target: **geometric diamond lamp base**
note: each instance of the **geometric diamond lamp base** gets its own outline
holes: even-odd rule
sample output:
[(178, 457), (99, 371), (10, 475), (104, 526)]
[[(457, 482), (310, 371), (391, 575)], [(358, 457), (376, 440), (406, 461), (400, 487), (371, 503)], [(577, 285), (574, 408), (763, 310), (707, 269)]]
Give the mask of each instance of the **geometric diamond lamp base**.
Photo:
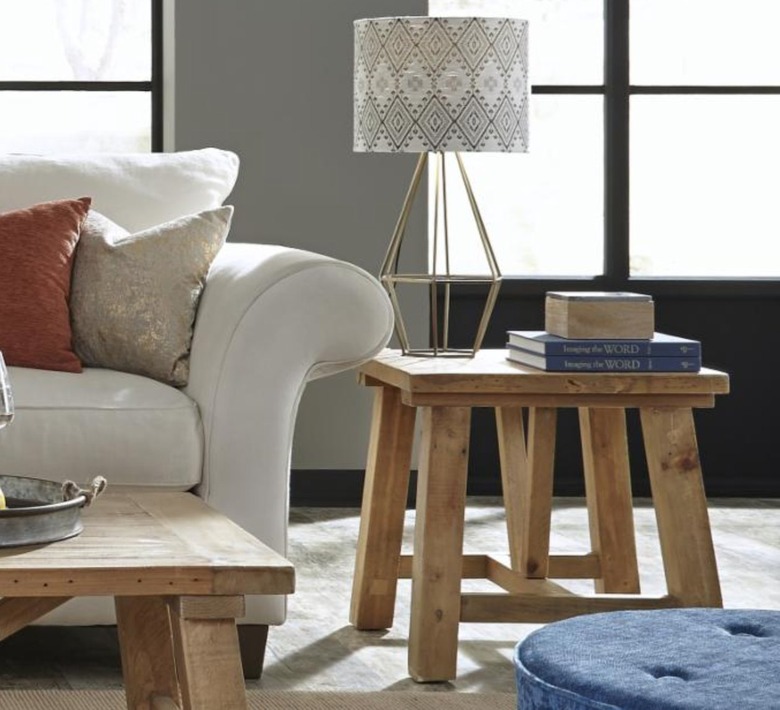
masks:
[[(433, 243), (432, 274), (406, 274), (398, 272), (397, 266), (409, 216), (427, 164), (428, 154), (421, 152), (380, 272), (380, 280), (390, 296), (395, 316), (395, 330), (404, 355), (427, 357), (473, 357), (480, 348), (496, 301), (501, 281), (501, 275), (460, 154), (455, 153), (460, 175), (464, 185), (474, 219), (479, 240), (485, 255), (490, 273), (486, 275), (453, 274), (450, 269), (450, 258), (447, 210), (447, 185), (444, 153), (437, 153)], [(450, 323), (453, 316), (452, 305), (452, 291), (464, 287), (476, 286), (487, 287), (487, 293), (472, 345), (464, 348), (450, 346)], [(415, 284), (427, 291), (431, 312), (430, 345), (426, 347), (412, 347), (409, 342), (407, 331), (398, 297), (398, 286), (408, 287)], [(444, 262), (444, 272), (439, 274), (436, 270), (441, 252)], [(443, 224), (443, 241), (439, 230), (440, 220)]]

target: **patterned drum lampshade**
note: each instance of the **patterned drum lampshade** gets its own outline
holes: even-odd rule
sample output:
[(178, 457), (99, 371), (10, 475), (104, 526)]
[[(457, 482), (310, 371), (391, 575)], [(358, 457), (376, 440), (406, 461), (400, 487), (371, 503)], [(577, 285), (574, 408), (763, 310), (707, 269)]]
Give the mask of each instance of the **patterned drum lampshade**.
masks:
[(355, 21), (354, 130), (354, 150), (373, 152), (430, 152), (447, 151), (478, 152), (526, 152), (528, 148), (528, 81), (527, 62), (528, 22), (516, 19), (446, 17), (400, 17), (367, 19)]
[[(392, 17), (361, 19), (354, 22), (354, 150), (360, 152), (412, 152), (421, 154), (380, 275), (395, 308), (397, 334), (405, 355), (474, 355), (481, 345), (502, 279), (459, 152), (527, 152), (529, 144), (528, 67), (528, 22), (522, 19), (463, 17)], [(490, 272), (489, 276), (451, 275), (448, 262), (439, 274), (435, 255), (431, 274), (397, 274), (397, 264), (408, 216), (426, 166), (428, 152), (438, 153), (436, 180), (436, 215), (439, 203), (443, 203), (444, 249), (437, 249), (439, 219), (434, 219), (433, 254), (449, 254), (446, 213), (447, 201), (444, 153), (453, 151), (467, 192)], [(455, 284), (487, 284), (489, 288), (483, 315), (472, 347), (466, 350), (448, 347), (449, 322), (439, 323), (438, 292), (444, 295), (444, 320), (450, 317), (450, 287)], [(424, 283), (430, 286), (432, 348), (411, 349), (397, 298), (396, 286), (401, 283)]]

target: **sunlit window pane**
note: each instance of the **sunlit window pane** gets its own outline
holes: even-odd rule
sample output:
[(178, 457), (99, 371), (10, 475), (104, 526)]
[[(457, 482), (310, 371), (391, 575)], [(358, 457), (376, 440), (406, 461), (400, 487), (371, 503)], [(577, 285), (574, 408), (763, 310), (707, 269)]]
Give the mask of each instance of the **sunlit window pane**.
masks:
[(85, 81), (100, 80), (147, 81), (151, 79), (151, 0), (0, 0), (0, 80), (52, 81), (73, 80)]
[(777, 248), (780, 226), (777, 194), (780, 183), (780, 96), (641, 96), (631, 99), (631, 274), (641, 276), (666, 276), (737, 277), (780, 276), (780, 252)]
[(533, 84), (601, 84), (603, 80), (603, 0), (429, 0), (429, 14), (443, 16), (462, 16), (475, 15), (523, 18), (529, 20), (530, 77)]
[[(571, 96), (537, 95), (531, 101), (531, 151), (526, 154), (464, 153), (463, 159), (501, 270), (504, 275), (595, 275), (603, 273), (603, 100), (600, 96)], [(453, 158), (448, 168), (451, 267), (454, 273), (486, 273), (487, 266), (464, 190), (461, 186)]]
[(630, 72), (632, 84), (689, 85), (743, 85), (780, 84), (780, 56), (778, 46), (778, 29), (780, 25), (780, 0), (631, 0)]
[(151, 150), (150, 120), (151, 111), (150, 106), (151, 96), (149, 92), (25, 92), (0, 91), (0, 152), (27, 152), (36, 153), (59, 152), (147, 152)]

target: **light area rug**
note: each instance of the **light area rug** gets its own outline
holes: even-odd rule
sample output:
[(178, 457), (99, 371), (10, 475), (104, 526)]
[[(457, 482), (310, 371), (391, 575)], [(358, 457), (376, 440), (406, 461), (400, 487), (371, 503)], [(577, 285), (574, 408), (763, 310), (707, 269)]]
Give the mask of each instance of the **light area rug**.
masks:
[[(248, 706), (252, 710), (516, 710), (516, 700), (513, 694), (483, 693), (464, 693), (440, 691), (415, 692), (389, 691), (369, 693), (346, 692), (260, 691), (248, 691)], [(124, 692), (117, 690), (2, 690), (0, 694), (0, 710), (126, 710)], [(216, 708), (213, 710), (230, 710), (227, 708)]]

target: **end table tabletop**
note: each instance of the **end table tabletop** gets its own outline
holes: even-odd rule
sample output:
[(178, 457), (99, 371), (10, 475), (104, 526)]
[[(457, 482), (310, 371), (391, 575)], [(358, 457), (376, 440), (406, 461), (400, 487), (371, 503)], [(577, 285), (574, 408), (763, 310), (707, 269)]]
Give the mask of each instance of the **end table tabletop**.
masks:
[(79, 536), (51, 544), (0, 549), (0, 640), (74, 597), (100, 595), (114, 596), (128, 709), (178, 707), (187, 710), (239, 709), (247, 707), (235, 619), (244, 615), (244, 594), (286, 594), (294, 592), (294, 568), (288, 561), (192, 494), (175, 492), (125, 494), (108, 491), (83, 512), (84, 530)]
[[(705, 368), (697, 373), (606, 373), (546, 372), (507, 361), (504, 350), (480, 350), (474, 358), (432, 358), (404, 356), (397, 350), (386, 350), (359, 370), (362, 384), (376, 388), (352, 594), (351, 621), (357, 629), (380, 629), (392, 626), (398, 578), (413, 579), (409, 641), (409, 673), (417, 681), (444, 681), (456, 677), (458, 625), (461, 621), (542, 623), (583, 613), (678, 606), (723, 606), (694, 427), (693, 408), (714, 407), (715, 396), (729, 392), (728, 374)], [(488, 555), (463, 555), (463, 535), (471, 407), (495, 408), (509, 548), (509, 564)], [(549, 547), (557, 409), (578, 409), (592, 551), (583, 555), (551, 555)], [(639, 409), (668, 593), (662, 596), (641, 595), (637, 562), (625, 413), (628, 408)], [(400, 555), (416, 410), (422, 413), (422, 438), (419, 455), (414, 555)], [(461, 593), (461, 578), (486, 578), (503, 589), (502, 593)], [(595, 594), (577, 596), (553, 579), (594, 579)], [(523, 410), (528, 409), (526, 433)]]

